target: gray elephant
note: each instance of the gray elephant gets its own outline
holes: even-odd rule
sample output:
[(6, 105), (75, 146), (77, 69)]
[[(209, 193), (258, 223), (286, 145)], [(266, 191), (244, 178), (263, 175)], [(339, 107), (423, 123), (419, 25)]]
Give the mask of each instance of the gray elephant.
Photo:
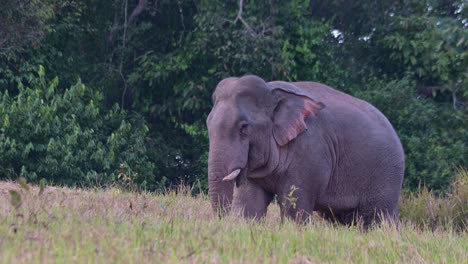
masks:
[(385, 116), (369, 103), (315, 82), (289, 82), (277, 81), (267, 82), (256, 76), (245, 76), (240, 78), (226, 78), (218, 84), (213, 94), (213, 107), (207, 119), (209, 138), (209, 158), (208, 165), (209, 191), (212, 207), (217, 213), (223, 214), (231, 210), (248, 218), (262, 218), (266, 213), (268, 206), (276, 194), (280, 206), (281, 214), (301, 221), (306, 220), (313, 211), (317, 211), (327, 219), (349, 225), (360, 219), (365, 226), (379, 221), (383, 218), (398, 221), (398, 204), (404, 172), (404, 152), (397, 134)]

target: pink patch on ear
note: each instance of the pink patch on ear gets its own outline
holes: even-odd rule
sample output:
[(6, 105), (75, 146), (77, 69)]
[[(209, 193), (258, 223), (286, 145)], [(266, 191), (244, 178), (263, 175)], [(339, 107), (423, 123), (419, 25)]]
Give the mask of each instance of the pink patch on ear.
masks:
[(320, 102), (316, 102), (307, 97), (301, 96), (293, 96), (293, 98), (288, 98), (283, 100), (278, 107), (279, 108), (275, 114), (274, 122), (273, 135), (276, 141), (280, 146), (284, 146), (300, 134), (307, 129), (305, 122), (309, 115), (313, 114), (315, 116), (319, 110), (324, 109), (324, 104)]
[(304, 100), (304, 102), (306, 110), (307, 113), (303, 114), (305, 115), (305, 119), (304, 120), (311, 114), (314, 114), (312, 115), (316, 116), (317, 112), (323, 109), (326, 106), (321, 102), (316, 102), (311, 100), (307, 98), (307, 99)]
[(275, 125), (274, 128), (274, 132), (273, 134), (276, 141), (280, 146), (284, 146), (285, 145), (295, 138), (307, 128), (305, 123), (304, 122), (304, 121), (297, 120), (294, 122), (290, 122), (292, 123), (291, 125), (287, 127), (283, 127), (280, 125)]

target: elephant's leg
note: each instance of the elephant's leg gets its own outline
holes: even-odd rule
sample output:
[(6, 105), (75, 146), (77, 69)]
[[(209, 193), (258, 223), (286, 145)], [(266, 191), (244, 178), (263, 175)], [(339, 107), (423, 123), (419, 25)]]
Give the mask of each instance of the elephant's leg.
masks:
[(399, 225), (399, 217), (398, 206), (392, 205), (384, 201), (375, 201), (371, 202), (362, 204), (358, 210), (357, 216), (358, 218), (366, 229), (372, 226), (372, 224), (378, 224), (383, 221), (387, 222), (391, 224)]
[(251, 218), (260, 219), (266, 215), (268, 205), (273, 200), (274, 194), (268, 192), (255, 183), (249, 180), (248, 180), (240, 186), (234, 188), (233, 202), (232, 207), (233, 213), (238, 215), (242, 215), (246, 218)]
[(326, 220), (332, 223), (340, 223), (346, 225), (350, 225), (354, 223), (355, 221), (355, 211), (357, 211), (353, 209), (347, 210), (338, 210), (326, 209), (320, 211), (321, 216)]
[(306, 160), (302, 163), (297, 163), (293, 166), (290, 166), (291, 171), (286, 175), (286, 179), (279, 185), (282, 187), (278, 194), (278, 196), (282, 217), (286, 216), (298, 222), (304, 223), (309, 221), (317, 202), (319, 195), (326, 187), (328, 180), (329, 170), (323, 163), (317, 164)]

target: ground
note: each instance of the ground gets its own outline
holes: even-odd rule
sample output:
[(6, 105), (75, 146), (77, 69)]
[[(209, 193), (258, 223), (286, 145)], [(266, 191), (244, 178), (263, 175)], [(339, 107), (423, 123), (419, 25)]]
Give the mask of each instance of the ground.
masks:
[(277, 206), (273, 206), (263, 222), (252, 222), (231, 218), (220, 219), (213, 217), (207, 196), (202, 195), (192, 196), (189, 187), (160, 194), (126, 192), (116, 188), (87, 190), (55, 187), (47, 187), (41, 192), (39, 187), (9, 182), (0, 182), (0, 258), (2, 263), (52, 263), (57, 262), (96, 263), (396, 263), (468, 263), (468, 238), (466, 230), (456, 231), (449, 228), (421, 228), (404, 219), (400, 229), (384, 225), (366, 232), (358, 228), (333, 225), (315, 218), (313, 224), (299, 225), (288, 221), (281, 223)]

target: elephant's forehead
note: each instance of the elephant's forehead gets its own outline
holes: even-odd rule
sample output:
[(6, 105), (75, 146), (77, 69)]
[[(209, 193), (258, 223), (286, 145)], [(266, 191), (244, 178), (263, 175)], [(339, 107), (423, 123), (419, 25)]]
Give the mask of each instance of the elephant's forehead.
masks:
[(239, 108), (233, 106), (230, 102), (222, 101), (217, 104), (216, 105), (213, 112), (214, 112), (214, 117), (217, 118), (221, 119), (225, 121), (231, 121), (239, 119), (242, 114)]
[(261, 79), (255, 76), (247, 76), (240, 78), (234, 78), (226, 79), (219, 83), (216, 89), (214, 94), (215, 100), (220, 101), (227, 101), (231, 100), (237, 102), (250, 102), (256, 104), (263, 102), (266, 98), (269, 91), (269, 89), (265, 82)]

